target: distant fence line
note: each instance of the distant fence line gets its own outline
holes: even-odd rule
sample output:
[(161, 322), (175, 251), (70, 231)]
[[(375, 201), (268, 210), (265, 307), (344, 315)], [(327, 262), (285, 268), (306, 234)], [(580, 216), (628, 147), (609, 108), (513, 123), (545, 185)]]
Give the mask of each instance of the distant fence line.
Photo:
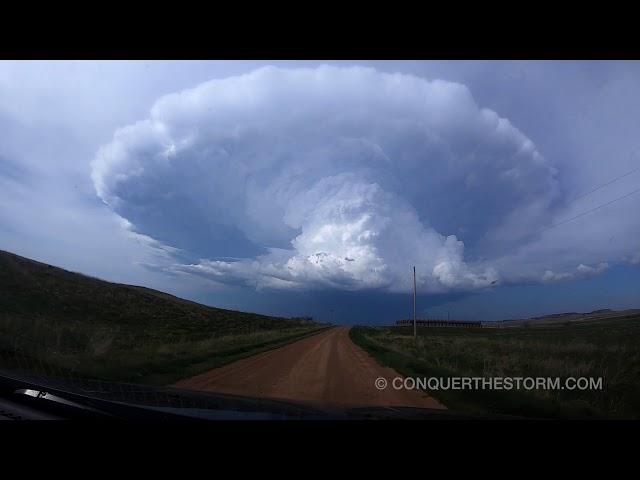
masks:
[[(434, 327), (453, 327), (470, 328), (474, 327), (479, 328), (483, 327), (483, 322), (477, 321), (467, 321), (445, 320), (437, 320), (421, 319), (417, 319), (416, 322), (417, 326)], [(399, 320), (395, 322), (395, 326), (413, 326), (413, 320)]]

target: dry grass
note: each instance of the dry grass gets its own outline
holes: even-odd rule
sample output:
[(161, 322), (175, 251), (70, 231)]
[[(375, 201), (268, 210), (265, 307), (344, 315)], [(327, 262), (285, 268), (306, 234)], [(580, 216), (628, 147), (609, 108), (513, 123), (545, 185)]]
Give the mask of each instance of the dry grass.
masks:
[(640, 317), (621, 320), (612, 319), (580, 323), (492, 329), (420, 328), (417, 341), (412, 338), (412, 330), (406, 327), (376, 328), (359, 327), (353, 330), (353, 339), (382, 361), (406, 375), (431, 376), (512, 377), (604, 377), (604, 390), (569, 391), (565, 390), (544, 390), (488, 392), (463, 391), (453, 392), (430, 392), (452, 408), (546, 417), (583, 417), (640, 418)]
[(139, 334), (121, 329), (96, 328), (89, 326), (66, 329), (42, 319), (15, 325), (5, 319), (0, 321), (0, 355), (3, 365), (52, 376), (65, 376), (155, 384), (167, 384), (238, 359), (289, 342), (315, 332), (324, 327), (316, 325), (302, 326), (273, 330), (259, 330), (249, 333), (189, 337), (183, 334), (165, 338), (159, 336)]

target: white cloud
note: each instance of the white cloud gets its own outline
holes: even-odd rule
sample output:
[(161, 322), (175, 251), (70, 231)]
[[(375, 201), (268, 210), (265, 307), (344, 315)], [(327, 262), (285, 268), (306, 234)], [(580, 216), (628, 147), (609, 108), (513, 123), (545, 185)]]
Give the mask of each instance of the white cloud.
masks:
[(410, 268), (405, 259), (413, 258), (418, 270), (418, 283), (423, 290), (431, 292), (486, 287), (498, 280), (496, 271), (473, 272), (463, 261), (463, 244), (454, 236), (445, 237), (423, 226), (412, 208), (374, 184), (361, 183), (349, 174), (324, 179), (308, 191), (293, 199), (292, 206), (285, 215), (286, 221), (301, 229), (302, 233), (293, 239), (291, 250), (274, 249), (268, 254), (255, 259), (232, 262), (203, 261), (185, 268), (189, 271), (201, 274), (205, 273), (216, 279), (231, 280), (261, 288), (301, 289), (314, 286), (352, 290), (381, 288), (391, 291), (406, 291), (411, 285)]
[[(160, 98), (147, 119), (117, 131), (112, 142), (102, 148), (93, 163), (92, 177), (99, 196), (132, 225), (136, 232), (191, 254), (193, 261), (173, 268), (211, 277), (217, 281), (246, 284), (261, 288), (307, 289), (312, 288), (410, 290), (412, 265), (417, 265), (420, 290), (431, 292), (484, 288), (501, 282), (502, 271), (491, 260), (520, 247), (524, 240), (549, 223), (561, 196), (557, 169), (539, 153), (531, 140), (493, 111), (478, 107), (465, 85), (398, 74), (383, 74), (368, 68), (339, 68), (325, 66), (313, 69), (262, 68), (245, 75), (207, 82), (193, 89)], [(220, 260), (222, 256), (241, 257), (239, 261)], [(465, 248), (473, 255), (465, 260)]]
[(565, 272), (555, 272), (547, 269), (541, 279), (545, 282), (551, 282), (564, 281), (588, 278), (603, 272), (609, 268), (609, 266), (605, 261), (595, 266), (592, 266), (581, 264), (576, 267), (575, 271)]

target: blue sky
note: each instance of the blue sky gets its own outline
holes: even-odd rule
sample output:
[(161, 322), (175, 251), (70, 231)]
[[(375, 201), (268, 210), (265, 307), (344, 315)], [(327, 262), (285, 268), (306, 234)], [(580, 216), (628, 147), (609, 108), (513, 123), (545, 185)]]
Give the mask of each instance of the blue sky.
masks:
[(640, 62), (451, 62), (246, 61), (4, 62), (0, 63), (0, 248), (109, 280), (144, 285), (217, 306), (282, 315), (307, 314), (346, 323), (382, 323), (411, 315), (411, 266), (417, 265), (420, 314), (472, 319), (501, 319), (570, 311), (640, 306), (640, 192)]

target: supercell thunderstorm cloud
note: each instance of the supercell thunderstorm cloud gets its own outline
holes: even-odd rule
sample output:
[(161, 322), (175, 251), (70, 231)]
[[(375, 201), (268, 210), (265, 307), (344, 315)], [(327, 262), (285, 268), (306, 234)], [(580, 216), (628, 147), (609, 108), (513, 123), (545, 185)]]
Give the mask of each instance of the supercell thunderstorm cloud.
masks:
[(407, 293), (412, 287), (409, 270), (416, 265), (418, 288), (423, 293), (462, 292), (489, 288), (493, 285), (533, 279), (543, 282), (596, 273), (607, 267), (597, 255), (569, 265), (570, 273), (554, 272), (548, 264), (527, 263), (514, 270), (513, 261), (526, 245), (533, 245), (564, 203), (557, 167), (543, 156), (529, 138), (497, 113), (478, 105), (466, 85), (439, 80), (429, 80), (410, 75), (381, 73), (372, 68), (323, 66), (311, 69), (260, 68), (248, 74), (209, 81), (189, 90), (164, 96), (155, 103), (147, 119), (121, 129), (99, 151), (92, 165), (92, 178), (98, 195), (133, 231), (166, 245), (173, 254), (163, 270), (203, 276), (218, 283), (282, 290), (377, 290)]

